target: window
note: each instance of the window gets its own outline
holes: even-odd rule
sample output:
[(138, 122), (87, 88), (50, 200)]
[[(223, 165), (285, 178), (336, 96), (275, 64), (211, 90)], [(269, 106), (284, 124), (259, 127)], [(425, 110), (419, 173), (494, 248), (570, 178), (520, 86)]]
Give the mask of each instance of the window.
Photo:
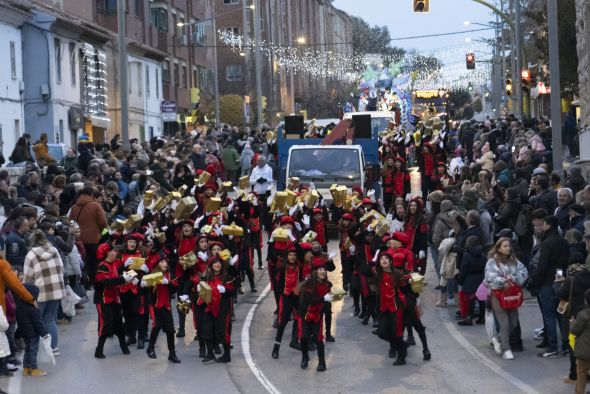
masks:
[(193, 67), (192, 74), (192, 82), (191, 87), (195, 88), (198, 87), (197, 82), (198, 84), (197, 69), (196, 67)]
[(65, 120), (61, 119), (59, 121), (59, 132), (56, 139), (56, 143), (62, 143), (64, 139), (64, 121)]
[(180, 64), (176, 63), (174, 65), (174, 84), (175, 86), (179, 86), (179, 65)]
[(203, 25), (198, 23), (194, 23), (192, 24), (193, 32), (192, 30), (193, 36), (192, 35), (193, 42), (194, 44), (203, 45), (206, 43), (205, 29)]
[(156, 67), (155, 72), (155, 82), (156, 94), (156, 98), (159, 98), (159, 71)]
[(10, 41), (10, 58), (11, 76), (12, 80), (17, 78), (16, 65), (16, 56), (15, 43), (14, 41)]
[(145, 67), (145, 71), (146, 87), (146, 96), (149, 97), (150, 95), (150, 80), (149, 67), (146, 63)]
[(228, 65), (225, 70), (226, 76), (226, 80), (230, 82), (241, 81), (242, 81), (243, 77), (243, 69), (242, 65)]
[(168, 31), (168, 21), (167, 10), (160, 8), (152, 8), (150, 13), (150, 17), (151, 23), (157, 30), (162, 31)]
[(239, 27), (227, 27), (226, 30), (227, 33), (230, 34), (238, 35), (240, 34), (240, 30)]
[(57, 83), (61, 83), (62, 82), (62, 78), (61, 57), (61, 45), (60, 40), (56, 38), (55, 40), (54, 38), (54, 46), (56, 74), (56, 79)]
[(164, 83), (168, 83), (170, 82), (169, 67), (169, 62), (166, 58), (166, 60), (164, 60), (162, 68), (162, 82)]
[(101, 13), (109, 15), (116, 15), (117, 11), (117, 0), (96, 0), (96, 8), (99, 13)]
[(71, 85), (75, 86), (77, 82), (76, 79), (77, 72), (76, 71), (77, 58), (76, 43), (70, 41), (69, 46), (70, 68)]
[(141, 97), (142, 95), (143, 89), (142, 70), (142, 64), (138, 62), (137, 65), (137, 80), (138, 92), (138, 96)]
[(182, 83), (184, 88), (187, 88), (188, 84), (187, 66), (185, 65), (183, 65), (182, 68)]
[(224, 0), (224, 4), (227, 5), (235, 5), (239, 4), (240, 1), (238, 0)]
[(144, 0), (135, 0), (135, 16), (141, 19), (145, 18), (144, 17)]
[(203, 90), (209, 88), (208, 72), (206, 68), (201, 66), (197, 66), (198, 75), (197, 86), (200, 90)]
[(19, 138), (21, 135), (20, 125), (20, 121), (19, 119), (15, 119), (14, 122), (14, 136), (16, 137), (15, 140), (18, 140), (18, 136)]
[(178, 24), (176, 24), (177, 28), (177, 35), (180, 36), (184, 36), (186, 31), (186, 27), (184, 17), (180, 16), (178, 20)]

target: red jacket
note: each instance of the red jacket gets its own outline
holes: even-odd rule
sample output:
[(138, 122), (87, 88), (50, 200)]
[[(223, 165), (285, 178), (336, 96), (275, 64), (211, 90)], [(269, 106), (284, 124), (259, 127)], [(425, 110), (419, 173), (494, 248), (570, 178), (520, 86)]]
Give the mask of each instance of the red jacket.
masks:
[(122, 276), (119, 276), (116, 263), (114, 262), (110, 263), (106, 261), (102, 261), (97, 267), (95, 292), (94, 299), (95, 304), (112, 304), (110, 303), (120, 304), (120, 286), (125, 282)]

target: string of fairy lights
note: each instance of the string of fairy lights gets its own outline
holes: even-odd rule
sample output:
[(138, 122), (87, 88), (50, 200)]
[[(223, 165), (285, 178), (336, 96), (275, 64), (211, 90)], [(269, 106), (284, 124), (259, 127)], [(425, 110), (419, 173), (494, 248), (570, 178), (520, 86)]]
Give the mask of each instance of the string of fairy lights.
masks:
[[(300, 73), (305, 74), (315, 79), (331, 79), (344, 82), (353, 82), (382, 77), (384, 68), (387, 77), (393, 79), (404, 73), (413, 75), (412, 81), (405, 84), (412, 84), (415, 89), (431, 89), (444, 87), (450, 89), (465, 88), (469, 83), (479, 86), (484, 86), (490, 78), (491, 68), (491, 63), (478, 63), (476, 70), (467, 70), (465, 66), (465, 55), (468, 50), (486, 52), (490, 47), (484, 43), (467, 43), (439, 49), (428, 52), (413, 51), (406, 54), (400, 62), (387, 64), (378, 56), (359, 55), (355, 56), (337, 51), (316, 49), (312, 46), (298, 45), (275, 44), (262, 40), (260, 44), (260, 49), (263, 55), (269, 59), (273, 59), (275, 67), (290, 73)], [(228, 31), (219, 30), (219, 40), (237, 54), (248, 54), (254, 51), (256, 47), (256, 40)], [(364, 64), (366, 68), (363, 72), (358, 71), (358, 64)], [(432, 64), (431, 57), (436, 58), (440, 64)], [(391, 69), (398, 68), (402, 71), (391, 73)]]
[(107, 108), (107, 71), (106, 56), (103, 51), (98, 50), (90, 44), (86, 43), (82, 46), (82, 72), (83, 80), (82, 103), (86, 113), (97, 119), (108, 121), (109, 119)]

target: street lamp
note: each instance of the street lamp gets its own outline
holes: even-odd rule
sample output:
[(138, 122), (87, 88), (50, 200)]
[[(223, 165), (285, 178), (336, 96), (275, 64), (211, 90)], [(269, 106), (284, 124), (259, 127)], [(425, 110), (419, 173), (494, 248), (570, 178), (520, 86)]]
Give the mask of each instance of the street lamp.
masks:
[(296, 39), (296, 40), (298, 44), (302, 44), (302, 45), (306, 43), (306, 38), (303, 36), (301, 36)]

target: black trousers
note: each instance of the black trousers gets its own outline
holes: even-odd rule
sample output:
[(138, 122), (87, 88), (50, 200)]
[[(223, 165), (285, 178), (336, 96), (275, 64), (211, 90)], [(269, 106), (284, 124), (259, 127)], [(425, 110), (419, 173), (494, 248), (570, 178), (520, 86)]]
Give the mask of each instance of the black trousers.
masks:
[(98, 335), (109, 337), (113, 335), (120, 336), (124, 336), (125, 334), (122, 317), (121, 305), (116, 303), (105, 304), (101, 303), (96, 304), (98, 315)]
[(157, 339), (160, 330), (164, 331), (167, 337), (167, 341), (168, 349), (170, 353), (175, 353), (174, 336), (174, 324), (171, 310), (164, 308), (154, 308), (154, 324), (150, 334), (149, 341), (149, 349), (154, 349)]
[(84, 265), (84, 271), (88, 276), (91, 285), (95, 284), (95, 279), (98, 262), (96, 255), (97, 254), (98, 244), (84, 244), (86, 252), (86, 257)]
[(288, 296), (281, 295), (279, 306), (278, 323), (279, 323), (276, 336), (275, 341), (279, 343), (281, 342), (284, 331), (289, 320), (289, 317), (292, 315), (293, 319), (292, 340), (297, 341), (297, 335), (298, 331), (299, 317), (297, 311), (299, 303), (299, 297), (292, 294)]
[(204, 314), (203, 325), (203, 337), (205, 341), (212, 341), (218, 344), (231, 345), (231, 315), (229, 312), (221, 313), (215, 318), (212, 313), (207, 312)]
[(140, 294), (135, 294), (131, 291), (126, 292), (121, 294), (121, 303), (124, 320), (124, 324), (126, 335), (130, 338), (136, 338), (136, 334), (142, 338), (147, 338), (148, 314), (148, 308), (145, 297)]

